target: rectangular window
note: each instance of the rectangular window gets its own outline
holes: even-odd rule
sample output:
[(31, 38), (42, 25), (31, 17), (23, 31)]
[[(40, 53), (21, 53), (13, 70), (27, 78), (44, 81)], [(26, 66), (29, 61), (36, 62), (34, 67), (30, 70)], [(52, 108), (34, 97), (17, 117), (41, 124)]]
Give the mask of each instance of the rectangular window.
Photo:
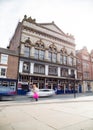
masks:
[(73, 58), (71, 57), (69, 57), (69, 65), (71, 65), (72, 67), (73, 63)]
[(24, 62), (23, 65), (23, 72), (29, 73), (30, 71), (30, 62)]
[(60, 55), (60, 63), (63, 64), (63, 57), (64, 56)]
[(64, 68), (62, 68), (61, 71), (61, 76), (63, 77), (67, 77), (68, 75), (68, 69)]
[(84, 77), (85, 79), (89, 79), (89, 72), (84, 72)]
[(30, 55), (30, 48), (29, 47), (25, 47), (24, 50), (24, 55), (25, 57), (29, 57)]
[(6, 75), (6, 68), (0, 68), (0, 75), (1, 77), (5, 77)]
[(35, 59), (38, 59), (39, 57), (39, 50), (37, 49), (35, 49)]
[(44, 60), (44, 51), (43, 50), (39, 50), (39, 59)]
[(71, 78), (75, 78), (75, 74), (74, 70), (71, 70)]
[(52, 61), (52, 54), (53, 53), (49, 52), (49, 61)]
[(49, 66), (49, 72), (48, 70), (49, 74), (49, 75), (53, 75), (57, 76), (58, 74), (58, 68), (53, 66)]
[(55, 64), (57, 60), (57, 54), (53, 53), (52, 56), (52, 60)]
[(8, 55), (2, 54), (1, 55), (1, 64), (7, 64), (8, 60)]
[(84, 69), (89, 69), (89, 64), (85, 62), (83, 62), (83, 65)]
[(45, 74), (45, 66), (40, 64), (35, 64), (34, 67), (34, 73)]
[(63, 56), (63, 64), (67, 64), (67, 56)]

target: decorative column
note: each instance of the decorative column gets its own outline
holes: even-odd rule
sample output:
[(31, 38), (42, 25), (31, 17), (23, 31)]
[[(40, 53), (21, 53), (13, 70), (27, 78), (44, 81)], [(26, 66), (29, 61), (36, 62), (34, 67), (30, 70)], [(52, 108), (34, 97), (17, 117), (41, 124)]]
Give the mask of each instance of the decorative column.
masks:
[(33, 45), (30, 50), (30, 57), (33, 58), (34, 58), (35, 49)]
[(19, 72), (22, 73), (23, 67), (23, 61), (20, 61), (19, 68)]
[(58, 51), (57, 56), (57, 63), (60, 63), (60, 53)]
[(75, 75), (75, 79), (77, 79), (77, 70), (74, 71)]
[(45, 65), (45, 74), (47, 77), (48, 73), (48, 65)]
[(24, 55), (24, 44), (21, 44), (21, 49), (20, 54), (23, 55)]
[(68, 73), (70, 76), (71, 72), (71, 69), (68, 69)]
[(33, 74), (34, 72), (34, 63), (31, 63), (30, 66), (30, 73)]
[(45, 59), (47, 62), (49, 58), (48, 57), (48, 50), (45, 50)]
[(59, 74), (61, 74), (60, 70), (61, 71), (60, 67), (58, 67), (58, 77), (62, 76)]

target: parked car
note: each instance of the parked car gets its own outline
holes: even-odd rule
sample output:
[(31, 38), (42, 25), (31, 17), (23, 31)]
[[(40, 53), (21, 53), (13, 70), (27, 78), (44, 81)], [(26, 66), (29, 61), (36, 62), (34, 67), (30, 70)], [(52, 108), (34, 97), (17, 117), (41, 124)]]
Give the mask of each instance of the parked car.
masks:
[[(39, 89), (39, 93), (38, 91), (39, 97), (47, 97), (55, 95), (55, 91), (52, 89)], [(28, 98), (29, 97), (33, 97), (33, 92), (31, 91), (27, 93)]]
[(10, 96), (14, 97), (16, 94), (16, 90), (14, 88), (10, 87), (4, 87), (0, 86), (0, 100), (4, 99), (2, 98), (5, 97), (9, 97), (7, 96), (11, 97)]

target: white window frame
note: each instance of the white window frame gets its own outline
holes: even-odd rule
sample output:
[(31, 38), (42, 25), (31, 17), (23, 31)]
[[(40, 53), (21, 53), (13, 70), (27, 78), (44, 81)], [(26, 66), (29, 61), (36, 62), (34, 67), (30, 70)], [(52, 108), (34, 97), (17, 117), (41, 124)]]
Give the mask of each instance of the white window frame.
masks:
[[(8, 62), (8, 55), (2, 54), (1, 55), (1, 62), (0, 63), (3, 64), (7, 64)], [(4, 59), (5, 58), (7, 59)], [(6, 62), (3, 62), (4, 61)]]
[[(0, 66), (0, 77), (2, 78), (6, 78), (7, 68), (8, 67)], [(6, 71), (5, 70), (5, 75), (3, 77), (1, 74), (1, 69), (5, 69)]]

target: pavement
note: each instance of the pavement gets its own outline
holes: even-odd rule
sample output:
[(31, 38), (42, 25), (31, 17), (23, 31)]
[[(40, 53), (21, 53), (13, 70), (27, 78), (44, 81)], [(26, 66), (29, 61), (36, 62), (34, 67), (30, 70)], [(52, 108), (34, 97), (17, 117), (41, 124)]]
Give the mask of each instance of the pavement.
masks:
[(54, 97), (46, 98), (40, 98), (38, 102), (34, 101), (35, 100), (31, 101), (27, 96), (17, 96), (15, 100), (16, 101), (1, 101), (0, 104), (0, 130), (93, 130), (93, 97), (92, 93), (90, 94), (77, 94), (75, 99), (73, 95), (55, 95)]
[[(10, 107), (13, 103), (15, 105), (19, 104), (23, 105), (21, 104), (31, 104), (29, 103), (36, 104), (42, 104), (57, 103), (61, 103), (76, 102), (92, 102), (93, 100), (93, 93), (79, 93), (75, 95), (73, 94), (66, 94), (62, 95), (64, 94), (59, 95), (55, 95), (51, 97), (49, 97), (39, 98), (39, 101), (36, 103), (33, 98), (33, 101), (32, 98), (29, 98), (25, 95), (17, 95), (14, 100), (14, 97), (12, 101), (11, 99), (13, 98), (9, 97), (11, 98), (4, 98), (6, 99), (0, 102), (1, 107), (2, 105), (6, 105), (9, 106), (10, 104)], [(10, 101), (12, 102), (9, 102)]]

